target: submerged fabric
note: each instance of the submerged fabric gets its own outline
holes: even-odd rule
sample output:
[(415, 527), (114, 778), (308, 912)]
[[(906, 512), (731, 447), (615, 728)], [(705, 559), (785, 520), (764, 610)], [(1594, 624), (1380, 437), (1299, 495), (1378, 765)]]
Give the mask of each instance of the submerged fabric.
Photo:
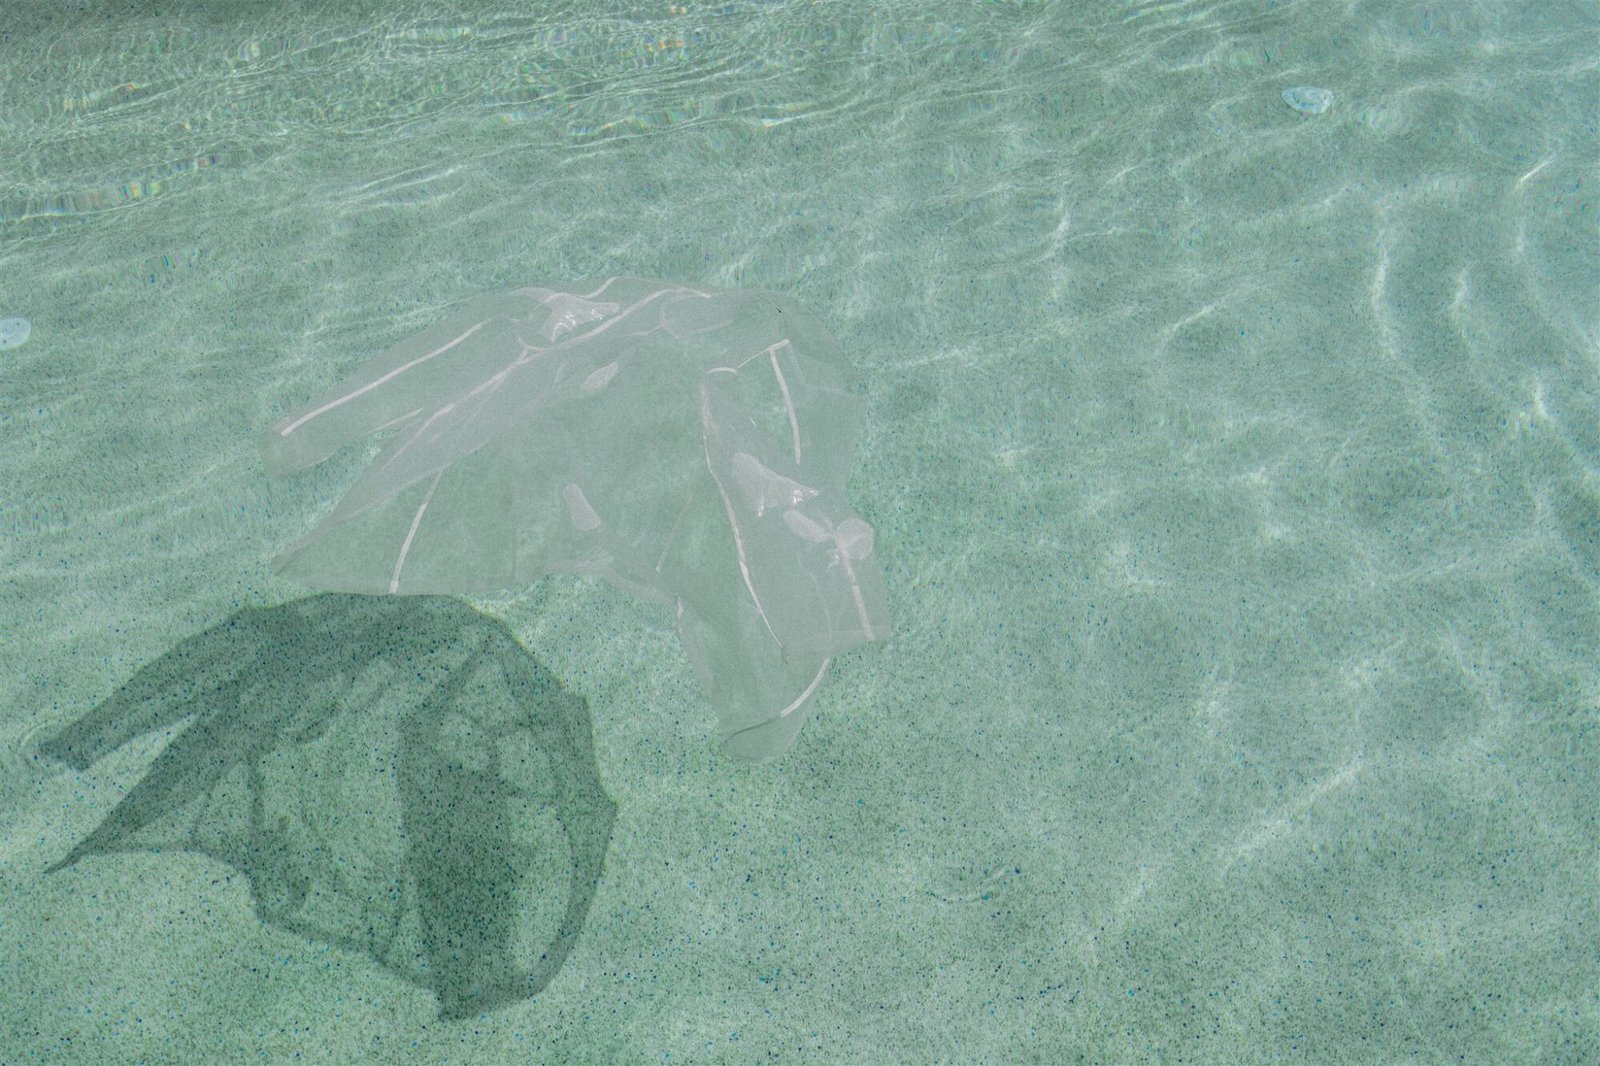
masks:
[(369, 362), (346, 381), (273, 427), (263, 440), (268, 463), (277, 474), (301, 468), (375, 432), (394, 433), (377, 460), (319, 527), (276, 560), (280, 573), (322, 590), (375, 593), (474, 593), (525, 583), (552, 571), (592, 573), (673, 608), (683, 643), (709, 689), (730, 754), (746, 758), (770, 758), (790, 746), (833, 654), (890, 633), (872, 528), (847, 505), (843, 486), (865, 409), (841, 352), (819, 321), (793, 301), (774, 293), (693, 287), (649, 279), (615, 278), (561, 289), (533, 287), (482, 299)]

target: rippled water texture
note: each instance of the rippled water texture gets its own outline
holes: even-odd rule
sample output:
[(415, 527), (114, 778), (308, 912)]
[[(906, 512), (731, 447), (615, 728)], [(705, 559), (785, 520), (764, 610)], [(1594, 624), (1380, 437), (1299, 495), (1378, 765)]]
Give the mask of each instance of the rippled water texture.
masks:
[[(32, 337), (0, 358), (0, 1059), (43, 1062), (1581, 1062), (1594, 1060), (1600, 770), (1600, 61), (1593, 1), (1323, 3), (806, 0), (98, 4), (0, 1), (0, 315), (31, 319)], [(463, 675), (441, 665), (440, 629), (371, 626), (358, 645), (245, 638), (234, 620), (303, 603), (306, 578), (406, 616), (407, 591), (432, 586), (511, 642)], [(577, 862), (589, 804), (520, 728), (494, 727), (519, 647), (586, 710), (541, 732), (617, 805), (604, 861)], [(128, 699), (130, 737), (81, 769), (35, 748), (157, 665), (179, 722)], [(674, 324), (568, 361), (535, 356), (603, 327), (648, 293), (597, 291), (606, 278), (671, 280)], [(360, 389), (331, 412), (361, 412), (287, 477), (273, 478), (254, 437)], [(415, 393), (361, 374), (377, 352), (420, 358), (483, 322)], [(565, 961), (536, 996), (496, 997), (494, 976), (531, 970), (558, 928)], [(45, 875), (112, 813), (120, 840), (212, 846), (98, 851)], [(218, 817), (143, 804), (182, 777)], [(766, 764), (722, 758), (713, 716), (730, 736), (762, 737)], [(332, 937), (314, 940), (253, 913), (259, 896)], [(414, 978), (424, 962), (452, 991), (451, 1022)], [(593, 890), (580, 930), (560, 902), (578, 879)], [(802, 309), (838, 346), (777, 327)], [(201, 633), (227, 668), (208, 672), (184, 650)]]

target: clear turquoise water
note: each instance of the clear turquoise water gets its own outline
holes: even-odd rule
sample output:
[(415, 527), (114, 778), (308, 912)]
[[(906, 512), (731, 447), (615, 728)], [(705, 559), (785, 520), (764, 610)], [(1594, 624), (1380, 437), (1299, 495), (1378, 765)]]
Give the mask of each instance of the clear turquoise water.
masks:
[[(0, 358), (0, 1055), (5, 1061), (703, 1061), (1583, 1061), (1599, 1027), (1600, 465), (1597, 20), (1591, 4), (749, 3), (590, 7), (523, 16), (494, 5), (93, 6), (47, 17), (13, 1), (0, 16), (0, 316), (27, 316), (32, 337)], [(305, 595), (266, 568), (355, 478), (361, 455), (282, 482), (265, 477), (254, 438), (273, 419), (472, 295), (616, 272), (788, 292), (827, 320), (866, 379), (870, 405), (850, 495), (875, 528), (897, 635), (840, 659), (794, 752), (766, 767), (729, 762), (666, 612), (571, 577), (475, 603), (501, 620), (591, 709), (598, 774), (619, 809), (603, 878), (567, 965), (539, 997), (463, 1024), (438, 1022), (431, 997), (354, 953), (259, 923), (237, 870), (188, 853), (124, 854), (43, 874), (142, 778), (170, 730), (80, 773), (40, 758), (35, 743), (105, 700), (139, 668), (237, 611)], [(1298, 114), (1279, 94), (1302, 84), (1334, 91), (1325, 114)]]

